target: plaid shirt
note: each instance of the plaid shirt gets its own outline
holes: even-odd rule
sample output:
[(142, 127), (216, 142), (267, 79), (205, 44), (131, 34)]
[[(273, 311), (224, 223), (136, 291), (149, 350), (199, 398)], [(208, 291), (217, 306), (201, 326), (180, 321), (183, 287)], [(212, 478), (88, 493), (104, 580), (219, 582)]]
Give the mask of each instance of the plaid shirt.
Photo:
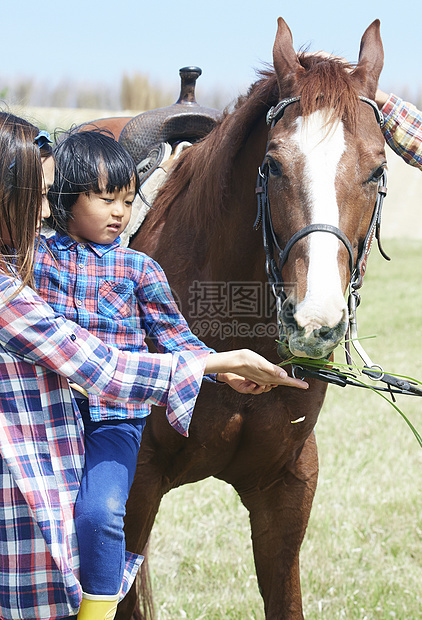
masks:
[(404, 101), (392, 94), (384, 105), (382, 111), (385, 121), (382, 131), (389, 146), (408, 163), (422, 170), (422, 113), (417, 110), (413, 105)]
[[(37, 290), (42, 297), (60, 314), (84, 327), (103, 341), (122, 350), (133, 351), (148, 351), (144, 337), (149, 336), (159, 353), (195, 349), (212, 351), (194, 336), (180, 313), (171, 293), (165, 274), (159, 265), (148, 256), (130, 249), (120, 247), (118, 238), (113, 244), (79, 243), (67, 236), (57, 234), (48, 239), (44, 239), (36, 258), (35, 274)], [(90, 395), (90, 418), (95, 421), (148, 416), (151, 406), (146, 403), (110, 403), (94, 395)]]
[[(201, 383), (207, 351), (189, 351), (161, 355), (121, 352), (106, 345), (78, 325), (54, 314), (51, 308), (29, 288), (25, 288), (10, 300), (10, 296), (18, 287), (9, 276), (0, 274), (0, 555), (0, 618), (5, 619), (53, 619), (76, 614), (81, 600), (81, 589), (78, 579), (79, 562), (73, 512), (83, 467), (83, 449), (82, 426), (68, 386), (67, 378), (94, 394), (107, 393), (111, 399), (126, 401), (131, 399), (167, 406), (168, 415), (178, 429), (186, 434), (190, 417)], [(141, 558), (128, 553), (122, 593), (126, 593), (138, 569)]]

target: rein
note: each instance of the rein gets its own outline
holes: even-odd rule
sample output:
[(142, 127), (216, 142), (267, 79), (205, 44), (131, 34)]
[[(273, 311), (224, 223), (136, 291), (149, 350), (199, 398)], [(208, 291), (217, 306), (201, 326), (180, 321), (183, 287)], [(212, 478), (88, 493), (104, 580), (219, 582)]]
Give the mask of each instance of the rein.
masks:
[[(352, 373), (335, 373), (327, 369), (306, 368), (306, 365), (293, 365), (293, 375), (301, 378), (313, 377), (326, 382), (344, 386), (368, 387), (380, 391), (387, 391), (393, 396), (394, 392), (422, 396), (422, 390), (413, 383), (385, 373), (380, 366), (373, 363), (357, 339), (357, 329), (356, 310), (360, 302), (358, 291), (362, 286), (369, 254), (375, 236), (381, 254), (386, 260), (390, 260), (381, 245), (380, 236), (381, 213), (384, 198), (387, 192), (387, 179), (385, 169), (378, 182), (377, 195), (370, 224), (355, 264), (352, 246), (345, 233), (335, 226), (322, 223), (315, 223), (307, 226), (294, 233), (284, 247), (280, 247), (273, 225), (268, 192), (269, 168), (265, 154), (264, 161), (258, 171), (256, 190), (258, 209), (254, 227), (256, 231), (262, 224), (263, 243), (265, 254), (265, 270), (275, 298), (278, 316), (283, 303), (287, 297), (282, 276), (282, 270), (295, 243), (314, 232), (323, 232), (335, 235), (348, 250), (350, 276), (348, 306), (349, 310), (349, 323), (346, 341), (346, 361), (351, 367), (352, 361), (349, 345), (350, 341), (365, 364), (362, 372), (374, 380), (383, 381), (388, 387), (368, 386), (356, 380)], [(266, 122), (272, 128), (282, 117), (286, 108), (290, 105), (300, 101), (300, 95), (282, 100), (267, 113)], [(371, 106), (374, 111), (377, 122), (382, 127), (384, 119), (375, 102), (363, 96), (358, 96), (361, 101)]]

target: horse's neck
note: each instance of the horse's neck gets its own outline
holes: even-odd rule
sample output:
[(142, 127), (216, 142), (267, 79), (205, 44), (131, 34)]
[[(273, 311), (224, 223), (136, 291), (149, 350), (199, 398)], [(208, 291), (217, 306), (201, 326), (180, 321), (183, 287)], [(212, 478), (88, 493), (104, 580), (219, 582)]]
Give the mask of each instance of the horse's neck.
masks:
[[(202, 191), (200, 201), (192, 186), (203, 182), (200, 175), (187, 185), (184, 191), (176, 197), (164, 217), (155, 221), (140, 234), (132, 246), (149, 254), (163, 266), (171, 282), (175, 285), (194, 279), (227, 281), (253, 279), (254, 281), (263, 276), (262, 234), (253, 230), (256, 213), (255, 185), (259, 166), (264, 155), (268, 129), (262, 119), (254, 128), (232, 161), (222, 167), (206, 165), (198, 159), (211, 155), (203, 148), (194, 164), (196, 170), (207, 170), (207, 191)], [(217, 201), (215, 193), (223, 182), (226, 190)], [(212, 152), (213, 158), (220, 157), (218, 152)], [(161, 212), (159, 205), (156, 212)], [(172, 174), (178, 174), (176, 169)]]
[[(257, 204), (255, 190), (258, 170), (265, 152), (267, 137), (267, 127), (263, 122), (258, 124), (250, 134), (242, 148), (231, 163), (226, 190), (219, 204), (214, 207), (216, 213), (212, 212), (199, 222), (194, 236), (190, 230), (186, 231), (187, 238), (192, 240), (192, 252), (204, 260), (202, 267), (208, 276), (220, 281), (241, 278), (256, 278), (263, 273), (264, 260), (262, 250), (262, 235), (253, 229), (257, 211)], [(217, 172), (212, 184), (216, 188), (221, 181)], [(190, 208), (187, 203), (184, 208)]]

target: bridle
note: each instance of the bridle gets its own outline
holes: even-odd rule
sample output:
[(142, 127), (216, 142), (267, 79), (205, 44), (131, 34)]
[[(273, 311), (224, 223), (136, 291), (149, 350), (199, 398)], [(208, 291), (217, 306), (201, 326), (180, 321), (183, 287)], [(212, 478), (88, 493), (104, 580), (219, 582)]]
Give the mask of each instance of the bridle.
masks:
[[(286, 244), (283, 249), (279, 245), (272, 221), (268, 189), (269, 175), (269, 166), (266, 160), (267, 147), (264, 160), (258, 172), (256, 191), (258, 203), (258, 211), (254, 226), (255, 231), (262, 224), (264, 250), (266, 255), (265, 270), (278, 306), (282, 304), (286, 297), (282, 275), (282, 270), (287, 260), (292, 247), (301, 239), (315, 232), (323, 232), (334, 234), (346, 247), (349, 257), (350, 286), (355, 291), (362, 286), (367, 260), (375, 233), (382, 256), (389, 260), (388, 256), (383, 251), (380, 242), (380, 228), (382, 205), (387, 191), (386, 182), (386, 172), (384, 171), (378, 182), (377, 197), (369, 227), (360, 252), (355, 263), (352, 245), (344, 232), (335, 226), (322, 223), (317, 223), (306, 226), (295, 233)], [(282, 117), (286, 108), (290, 105), (300, 101), (300, 95), (282, 100), (267, 113), (266, 120), (271, 129)], [(365, 97), (360, 96), (359, 99), (372, 107), (379, 125), (383, 125), (383, 117), (375, 102)], [(275, 253), (278, 253), (278, 262), (275, 257)]]
[[(322, 232), (335, 235), (343, 244), (348, 252), (350, 277), (348, 305), (349, 313), (349, 324), (346, 339), (346, 361), (351, 367), (350, 341), (364, 363), (364, 373), (374, 380), (384, 381), (388, 387), (378, 387), (372, 388), (382, 391), (422, 395), (422, 391), (411, 382), (403, 381), (385, 373), (380, 366), (373, 363), (357, 339), (357, 331), (356, 310), (360, 302), (358, 290), (362, 286), (369, 254), (375, 236), (381, 254), (386, 260), (390, 260), (381, 246), (380, 235), (381, 216), (383, 201), (387, 191), (387, 179), (385, 169), (378, 182), (377, 195), (370, 223), (360, 251), (355, 262), (352, 245), (345, 233), (336, 226), (322, 223), (316, 223), (306, 226), (294, 233), (282, 249), (280, 246), (273, 225), (268, 191), (269, 175), (269, 165), (266, 159), (268, 143), (264, 159), (258, 173), (256, 191), (258, 206), (257, 216), (254, 225), (255, 231), (262, 225), (263, 243), (265, 254), (265, 271), (276, 301), (277, 318), (287, 297), (282, 276), (282, 270), (294, 245), (301, 239), (315, 232)], [(360, 387), (370, 387), (360, 382), (356, 382), (354, 376), (349, 373), (335, 374), (325, 369), (309, 369), (304, 365), (294, 365), (293, 371), (296, 377), (314, 377), (323, 381), (343, 386), (348, 384)], [(271, 129), (282, 117), (288, 106), (300, 101), (300, 95), (282, 100), (268, 111), (266, 120)], [(384, 119), (375, 102), (368, 98), (359, 95), (361, 101), (371, 106), (374, 111), (378, 124), (382, 127)]]

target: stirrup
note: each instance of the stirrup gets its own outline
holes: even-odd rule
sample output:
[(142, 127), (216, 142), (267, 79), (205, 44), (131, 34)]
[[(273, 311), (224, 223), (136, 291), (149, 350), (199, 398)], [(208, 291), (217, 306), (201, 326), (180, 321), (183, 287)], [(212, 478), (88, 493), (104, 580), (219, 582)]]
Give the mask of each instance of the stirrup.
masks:
[(146, 158), (143, 159), (137, 166), (137, 170), (140, 182), (141, 187), (145, 182), (160, 165), (162, 162), (167, 160), (171, 156), (172, 148), (170, 144), (165, 142), (163, 142), (153, 147), (149, 152)]

